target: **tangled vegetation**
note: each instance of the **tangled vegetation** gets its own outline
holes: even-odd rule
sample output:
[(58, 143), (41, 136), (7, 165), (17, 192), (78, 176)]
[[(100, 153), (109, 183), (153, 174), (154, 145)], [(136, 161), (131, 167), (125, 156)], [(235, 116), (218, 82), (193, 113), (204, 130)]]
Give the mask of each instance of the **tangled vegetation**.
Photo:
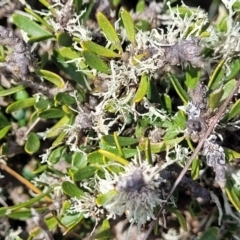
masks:
[[(213, 1), (208, 11), (198, 7), (189, 7), (183, 3), (146, 1), (140, 0), (133, 7), (118, 0), (84, 0), (39, 0), (38, 3), (12, 1), (2, 1), (0, 15), (7, 22), (0, 25), (0, 67), (1, 71), (0, 104), (1, 187), (0, 196), (0, 237), (6, 239), (194, 239), (240, 239), (240, 175), (239, 160), (240, 156), (239, 125), (240, 104), (239, 91), (240, 47), (239, 0)], [(21, 187), (21, 194), (14, 186), (16, 179)]]

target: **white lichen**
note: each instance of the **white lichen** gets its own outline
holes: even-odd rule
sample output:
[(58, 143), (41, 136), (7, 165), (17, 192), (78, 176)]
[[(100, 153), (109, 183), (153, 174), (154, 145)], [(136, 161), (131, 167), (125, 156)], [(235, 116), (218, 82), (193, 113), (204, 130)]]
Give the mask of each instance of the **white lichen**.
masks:
[[(160, 170), (159, 166), (153, 166), (149, 164), (145, 161), (140, 160), (138, 163), (135, 158), (130, 164), (125, 167), (124, 172), (120, 173), (120, 175), (111, 175), (108, 173), (105, 174), (106, 179), (99, 179), (99, 188), (101, 193), (103, 194), (111, 190), (116, 189), (118, 193), (103, 206), (107, 210), (109, 218), (113, 218), (117, 215), (120, 216), (125, 213), (129, 222), (137, 225), (139, 230), (146, 222), (152, 219), (155, 219), (155, 211), (156, 207), (162, 206), (163, 202), (165, 202), (166, 190), (160, 185), (166, 182), (166, 180), (160, 177)], [(175, 204), (172, 197), (168, 204)]]

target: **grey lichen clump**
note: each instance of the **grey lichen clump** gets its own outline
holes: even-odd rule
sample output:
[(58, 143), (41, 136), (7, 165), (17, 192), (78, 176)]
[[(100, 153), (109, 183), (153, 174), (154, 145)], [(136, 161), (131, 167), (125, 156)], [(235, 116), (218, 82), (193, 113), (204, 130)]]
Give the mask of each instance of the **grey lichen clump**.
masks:
[(206, 161), (207, 165), (213, 168), (215, 173), (215, 181), (223, 188), (225, 187), (226, 181), (226, 158), (223, 147), (220, 146), (217, 142), (217, 136), (215, 135), (211, 135), (204, 144), (202, 154), (206, 157)]
[(13, 31), (2, 26), (0, 26), (0, 44), (5, 47), (13, 49), (12, 50), (12, 52), (8, 54), (5, 58), (6, 62), (0, 64), (8, 71), (14, 75), (16, 79), (20, 79), (25, 80), (28, 78), (30, 73), (34, 71), (34, 65), (36, 62), (36, 60), (32, 55), (30, 47), (24, 42), (21, 38), (17, 37)]
[[(112, 176), (108, 174), (106, 176), (106, 180), (102, 178), (99, 182), (100, 193), (105, 193), (109, 190), (115, 189), (117, 190), (117, 194), (103, 206), (107, 209), (109, 217), (113, 218), (117, 215), (120, 216), (126, 213), (128, 220), (133, 224), (137, 224), (139, 231), (149, 219), (155, 219), (154, 209), (158, 206), (161, 206), (163, 202), (166, 202), (165, 198), (169, 190), (169, 186), (168, 185), (169, 181), (163, 178), (164, 174), (161, 175), (161, 169), (158, 165), (154, 166), (148, 164), (146, 160), (141, 160), (138, 162), (135, 158), (130, 164), (126, 166), (124, 171), (118, 176)], [(174, 198), (171, 198), (168, 202), (168, 204), (175, 204)]]
[(192, 141), (196, 142), (202, 137), (205, 132), (207, 128), (207, 117), (208, 119), (207, 113), (208, 99), (206, 93), (207, 95), (207, 86), (205, 86), (202, 82), (198, 82), (197, 87), (196, 85), (195, 89), (190, 89), (189, 91), (190, 101), (185, 108), (185, 111), (188, 117), (187, 124), (187, 134), (191, 136)]
[(184, 62), (188, 62), (192, 64), (194, 66), (203, 68), (204, 64), (203, 60), (201, 56), (202, 49), (200, 45), (200, 39), (196, 37), (193, 38), (189, 39), (184, 39), (171, 46), (165, 48), (165, 56), (167, 63), (168, 61), (170, 65), (178, 65)]
[[(188, 117), (186, 127), (186, 133), (194, 142), (198, 142), (200, 138), (204, 135), (208, 127), (212, 115), (208, 111), (208, 98), (207, 94), (208, 88), (202, 82), (198, 82), (197, 86), (193, 89), (189, 90), (190, 101), (184, 109)], [(203, 156), (206, 158), (206, 165), (212, 167), (215, 173), (215, 181), (222, 187), (224, 187), (226, 182), (226, 157), (223, 149), (216, 140), (217, 136), (213, 134), (205, 142), (202, 151)]]

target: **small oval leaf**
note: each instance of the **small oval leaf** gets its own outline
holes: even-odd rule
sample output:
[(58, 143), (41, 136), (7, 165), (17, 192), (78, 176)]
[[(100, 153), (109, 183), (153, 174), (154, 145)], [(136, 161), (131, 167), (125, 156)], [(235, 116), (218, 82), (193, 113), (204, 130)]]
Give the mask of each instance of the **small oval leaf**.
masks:
[(149, 84), (149, 80), (148, 76), (144, 75), (142, 75), (140, 83), (137, 91), (134, 97), (133, 101), (136, 102), (140, 102), (147, 93)]
[(173, 85), (177, 93), (185, 105), (186, 103), (187, 105), (188, 100), (189, 102), (189, 97), (187, 93), (183, 88), (176, 77), (173, 74), (169, 73), (167, 74), (171, 81), (171, 82)]
[(135, 43), (135, 28), (134, 23), (129, 13), (129, 12), (124, 9), (121, 9), (120, 12), (121, 18), (123, 22), (124, 27), (126, 31), (127, 36), (129, 41), (133, 44)]
[(224, 117), (223, 121), (227, 122), (234, 118), (238, 115), (240, 114), (240, 99), (236, 101), (231, 107), (229, 111)]
[(47, 118), (45, 119), (56, 118), (60, 118), (64, 116), (65, 114), (65, 112), (63, 110), (55, 108), (51, 108), (49, 109), (48, 109), (42, 112), (40, 112), (38, 116), (41, 118)]
[(224, 93), (224, 90), (222, 89), (217, 89), (215, 90), (210, 94), (209, 99), (209, 106), (211, 110), (213, 110), (219, 106), (220, 100), (222, 97)]
[(10, 124), (9, 126), (7, 126), (3, 127), (0, 131), (0, 139), (1, 139), (6, 136), (6, 135), (11, 128)]
[(120, 163), (120, 164), (124, 165), (128, 165), (129, 162), (125, 159), (108, 151), (101, 149), (99, 149), (98, 152), (109, 159), (113, 160)]
[(59, 135), (63, 130), (64, 128), (65, 130), (65, 125), (69, 123), (70, 118), (67, 116), (63, 116), (56, 124), (47, 131), (46, 138), (51, 138), (59, 136)]
[(12, 17), (14, 24), (19, 28), (23, 30), (31, 36), (38, 37), (46, 35), (51, 35), (51, 33), (45, 30), (38, 24), (28, 17), (26, 17), (20, 14), (13, 14)]
[(224, 60), (221, 60), (215, 69), (212, 75), (209, 80), (208, 84), (208, 88), (213, 90), (214, 89), (215, 89), (217, 85), (218, 85), (222, 78), (224, 74), (224, 71), (222, 67), (224, 63)]
[(111, 58), (120, 57), (120, 55), (111, 50), (106, 48), (91, 41), (83, 41), (85, 42), (81, 42), (81, 46), (86, 50), (88, 50), (98, 55), (99, 56), (107, 57)]
[(122, 52), (123, 51), (121, 45), (119, 38), (114, 28), (105, 15), (104, 15), (100, 12), (97, 13), (97, 18), (98, 24), (101, 29), (105, 35), (108, 40), (112, 43), (113, 47), (117, 49)]
[(16, 111), (20, 109), (24, 109), (30, 107), (34, 105), (36, 100), (35, 98), (29, 98), (25, 99), (22, 99), (14, 102), (9, 105), (6, 109), (6, 113), (10, 113)]
[(104, 73), (108, 74), (110, 73), (110, 69), (108, 65), (100, 58), (94, 53), (89, 51), (83, 51), (82, 54), (85, 59), (86, 64), (90, 66), (92, 68)]
[(63, 88), (65, 86), (65, 82), (63, 80), (60, 76), (50, 71), (45, 70), (41, 69), (38, 72), (37, 70), (37, 74), (47, 80), (55, 85), (60, 88)]
[(96, 170), (96, 168), (95, 167), (87, 166), (85, 167), (84, 167), (76, 171), (73, 175), (73, 180), (76, 181), (81, 181), (85, 179), (87, 179), (93, 176), (94, 176), (94, 174)]
[(223, 88), (224, 92), (224, 93), (220, 101), (219, 105), (221, 105), (226, 98), (227, 98), (234, 88), (236, 84), (237, 81), (234, 79), (233, 79), (229, 81), (223, 86), (222, 90)]
[(25, 87), (21, 85), (18, 85), (20, 86), (9, 88), (10, 89), (1, 90), (0, 93), (0, 97), (2, 97), (10, 95), (17, 92), (25, 89)]
[(69, 47), (71, 47), (73, 42), (73, 41), (70, 35), (66, 32), (63, 32), (57, 35), (57, 40), (60, 46)]
[(38, 151), (40, 147), (40, 141), (36, 133), (32, 132), (28, 135), (27, 140), (24, 147), (25, 151), (29, 154), (32, 154)]
[(66, 181), (62, 183), (62, 189), (65, 194), (71, 197), (75, 197), (80, 198), (84, 196), (85, 195), (83, 191), (80, 189), (74, 184), (68, 181)]
[(224, 147), (224, 151), (228, 160), (228, 161), (232, 161), (234, 159), (239, 159), (240, 157), (240, 153), (228, 148)]
[(49, 156), (48, 161), (53, 164), (55, 164), (60, 161), (61, 158), (66, 151), (66, 147), (65, 146), (61, 146), (57, 148), (52, 151)]
[(114, 190), (111, 190), (108, 192), (97, 197), (96, 202), (97, 204), (101, 206), (105, 204), (109, 201), (118, 193), (117, 190), (113, 189)]

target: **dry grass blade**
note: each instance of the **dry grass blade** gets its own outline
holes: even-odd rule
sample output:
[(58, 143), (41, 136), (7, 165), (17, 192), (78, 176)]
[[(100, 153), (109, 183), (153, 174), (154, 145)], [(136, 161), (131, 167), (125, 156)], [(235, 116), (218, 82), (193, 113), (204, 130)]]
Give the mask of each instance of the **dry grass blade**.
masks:
[(222, 115), (226, 109), (233, 96), (237, 91), (240, 85), (240, 79), (239, 79), (233, 90), (226, 100), (225, 101), (219, 110), (219, 111), (215, 117), (213, 119), (208, 129), (205, 134), (200, 140), (196, 148), (191, 156), (185, 166), (182, 170), (175, 182), (173, 186), (166, 199), (166, 203), (165, 201), (157, 214), (156, 219), (157, 220), (152, 221), (152, 222), (148, 230), (143, 239), (143, 240), (147, 240), (154, 227), (157, 222), (158, 219), (162, 213), (165, 206), (167, 202), (170, 198), (176, 188), (187, 171), (191, 164), (193, 160), (197, 155), (201, 149), (205, 141), (212, 132), (217, 123)]

